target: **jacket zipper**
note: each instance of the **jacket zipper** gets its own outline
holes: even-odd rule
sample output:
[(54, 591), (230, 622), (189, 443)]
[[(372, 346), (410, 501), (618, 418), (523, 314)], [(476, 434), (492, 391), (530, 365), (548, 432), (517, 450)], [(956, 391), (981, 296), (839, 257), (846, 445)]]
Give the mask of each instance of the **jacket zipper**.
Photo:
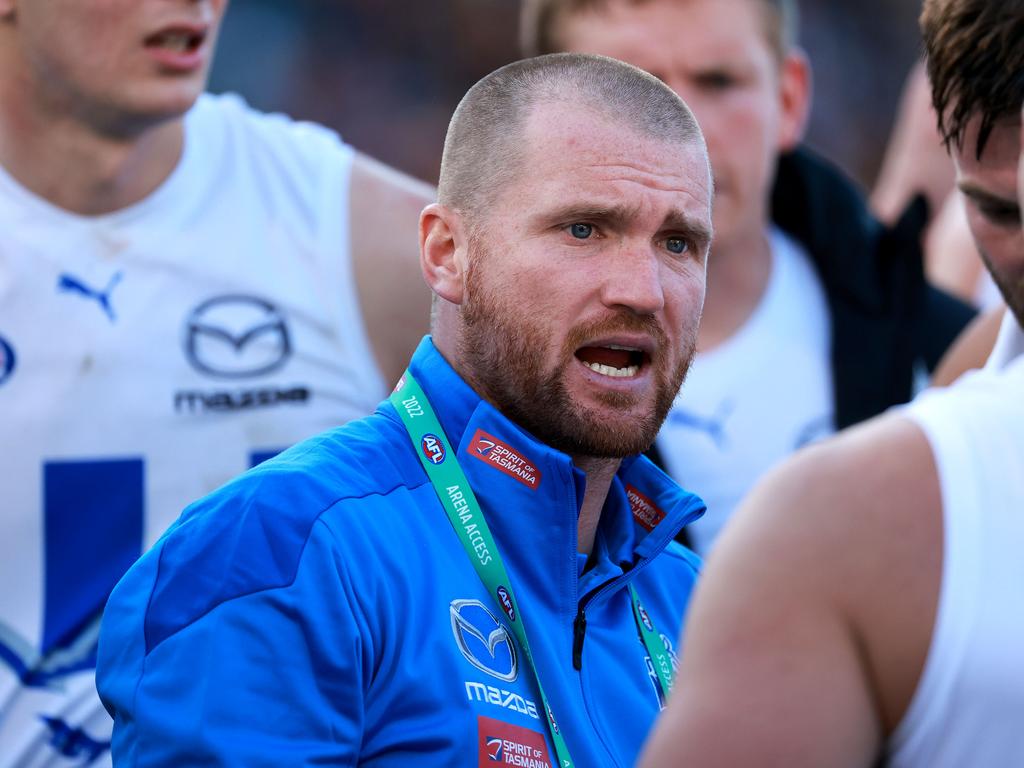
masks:
[(584, 609), (582, 605), (578, 607), (578, 611), (573, 624), (573, 666), (576, 671), (580, 671), (582, 666), (582, 651), (586, 628), (586, 617)]
[(582, 654), (586, 631), (587, 623), (585, 610), (588, 604), (601, 594), (608, 592), (633, 579), (635, 575), (646, 567), (661, 550), (659, 550), (635, 565), (623, 574), (604, 583), (594, 588), (580, 599), (576, 616), (573, 622), (573, 644), (572, 659), (574, 670), (578, 672), (582, 670)]
[[(587, 623), (585, 610), (590, 601), (599, 595), (631, 580), (671, 543), (672, 538), (668, 538), (663, 545), (651, 552), (646, 557), (619, 576), (601, 584), (590, 591), (579, 600), (577, 612), (573, 622), (573, 640), (572, 659), (574, 671), (580, 672), (582, 668), (582, 654), (586, 631)], [(692, 521), (692, 513), (684, 516), (683, 523), (679, 526), (680, 530)]]

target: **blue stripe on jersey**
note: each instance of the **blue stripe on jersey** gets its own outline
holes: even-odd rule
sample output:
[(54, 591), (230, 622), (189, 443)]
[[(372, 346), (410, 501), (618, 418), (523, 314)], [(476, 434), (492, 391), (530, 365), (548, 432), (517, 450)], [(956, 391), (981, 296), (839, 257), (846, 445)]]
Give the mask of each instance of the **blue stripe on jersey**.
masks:
[(45, 608), (42, 649), (44, 655), (54, 647), (70, 645), (98, 614), (115, 584), (141, 554), (143, 538), (144, 494), (144, 464), (141, 458), (115, 460), (46, 462), (44, 468), (45, 559)]

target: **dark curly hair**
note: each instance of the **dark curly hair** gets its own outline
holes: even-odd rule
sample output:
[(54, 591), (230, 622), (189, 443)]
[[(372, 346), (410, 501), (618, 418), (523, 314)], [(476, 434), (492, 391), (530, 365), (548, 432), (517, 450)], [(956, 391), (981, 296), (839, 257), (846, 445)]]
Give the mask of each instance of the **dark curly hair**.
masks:
[(977, 113), (981, 118), (977, 143), (977, 155), (979, 159), (996, 121), (1019, 114), (1024, 98), (1024, 0), (925, 0), (920, 19), (939, 130), (945, 144), (962, 150), (967, 125)]

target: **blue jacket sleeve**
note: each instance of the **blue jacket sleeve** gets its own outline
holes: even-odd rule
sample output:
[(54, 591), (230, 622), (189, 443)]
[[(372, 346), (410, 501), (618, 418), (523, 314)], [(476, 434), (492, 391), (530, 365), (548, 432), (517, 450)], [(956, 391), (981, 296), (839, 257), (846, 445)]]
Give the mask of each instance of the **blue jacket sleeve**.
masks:
[(229, 589), (191, 614), (180, 611), (190, 596), (172, 593), (195, 585), (193, 578), (174, 579), (174, 572), (203, 567), (203, 563), (177, 560), (167, 555), (167, 537), (133, 567), (112, 594), (103, 619), (97, 675), (100, 696), (115, 719), (113, 751), (115, 766), (257, 766), (356, 765), (362, 736), (365, 684), (372, 672), (364, 639), (370, 636), (329, 529), (319, 521), (312, 525), (289, 582), (265, 587), (255, 580), (251, 590)]

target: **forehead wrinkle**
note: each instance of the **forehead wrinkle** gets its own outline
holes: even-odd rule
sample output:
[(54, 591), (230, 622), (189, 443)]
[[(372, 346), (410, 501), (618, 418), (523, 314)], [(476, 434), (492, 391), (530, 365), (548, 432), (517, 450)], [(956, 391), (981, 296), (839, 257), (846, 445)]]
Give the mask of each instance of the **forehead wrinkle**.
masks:
[(695, 179), (681, 173), (665, 172), (664, 164), (626, 164), (609, 162), (605, 163), (598, 162), (588, 164), (585, 168), (608, 173), (604, 176), (599, 176), (594, 180), (605, 181), (632, 181), (628, 176), (638, 173), (648, 177), (643, 183), (647, 186), (663, 191), (686, 191), (686, 186)]
[[(664, 163), (648, 164), (648, 167), (612, 162), (587, 163), (582, 166), (567, 163), (547, 166), (550, 173), (550, 181), (556, 185), (567, 185), (575, 189), (585, 188), (588, 184), (639, 185), (643, 190), (685, 195), (702, 206), (709, 206), (714, 188), (714, 182), (710, 168), (705, 161), (701, 173), (691, 175), (668, 170)], [(564, 168), (572, 172), (568, 175), (559, 172)], [(600, 198), (601, 192), (595, 195)]]

